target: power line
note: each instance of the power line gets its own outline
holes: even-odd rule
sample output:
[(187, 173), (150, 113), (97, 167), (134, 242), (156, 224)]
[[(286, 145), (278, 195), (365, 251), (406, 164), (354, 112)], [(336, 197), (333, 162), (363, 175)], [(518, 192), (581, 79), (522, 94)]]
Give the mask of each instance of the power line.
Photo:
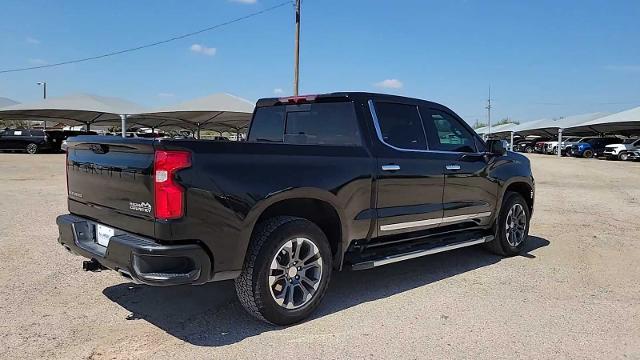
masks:
[(140, 50), (164, 44), (189, 37), (213, 30), (238, 22), (266, 13), (292, 3), (293, 1), (289, 0), (268, 8), (228, 21), (218, 24), (196, 31), (184, 34), (167, 39), (147, 44), (94, 56), (51, 64), (12, 69), (0, 70), (0, 74), (25, 71), (37, 69), (55, 67), (70, 64), (95, 60), (131, 52)]

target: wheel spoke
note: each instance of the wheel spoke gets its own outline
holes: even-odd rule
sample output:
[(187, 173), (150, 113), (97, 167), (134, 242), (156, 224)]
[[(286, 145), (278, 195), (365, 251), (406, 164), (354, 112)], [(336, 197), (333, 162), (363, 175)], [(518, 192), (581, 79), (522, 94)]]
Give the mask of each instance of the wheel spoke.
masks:
[(278, 305), (288, 309), (296, 309), (306, 304), (312, 299), (319, 287), (322, 278), (323, 264), (319, 249), (312, 241), (306, 238), (301, 237), (299, 238), (294, 238), (284, 243), (272, 259), (268, 281), (270, 291), (273, 298)]

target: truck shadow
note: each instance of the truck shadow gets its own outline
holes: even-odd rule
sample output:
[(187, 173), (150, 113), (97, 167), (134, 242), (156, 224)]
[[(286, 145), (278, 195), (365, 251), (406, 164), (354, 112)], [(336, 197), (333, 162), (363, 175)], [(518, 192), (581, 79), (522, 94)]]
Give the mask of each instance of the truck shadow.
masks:
[[(130, 312), (126, 320), (144, 320), (158, 327), (171, 335), (196, 346), (220, 346), (232, 344), (262, 333), (281, 329), (256, 320), (245, 312), (235, 296), (235, 289), (232, 280), (198, 286), (154, 287), (125, 283), (112, 286), (103, 290), (104, 295)], [(384, 298), (486, 266), (498, 263), (503, 258), (491, 254), (478, 247), (470, 247), (363, 271), (352, 271), (334, 272), (327, 294), (319, 308), (310, 320), (341, 311), (360, 304)], [(531, 259), (536, 257), (530, 252), (550, 244), (548, 240), (530, 235), (527, 250), (523, 257)]]

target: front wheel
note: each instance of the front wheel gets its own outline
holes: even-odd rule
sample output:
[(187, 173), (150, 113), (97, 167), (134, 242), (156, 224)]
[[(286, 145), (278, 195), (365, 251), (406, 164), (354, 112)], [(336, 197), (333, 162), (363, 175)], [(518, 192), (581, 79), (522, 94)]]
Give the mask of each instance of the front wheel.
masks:
[(628, 160), (629, 155), (627, 154), (629, 153), (623, 152), (621, 153), (620, 153), (618, 157), (620, 159), (618, 160), (624, 161)]
[(530, 146), (528, 146), (525, 148), (525, 152), (528, 153), (533, 153), (534, 149)]
[(246, 310), (258, 319), (279, 325), (289, 325), (306, 319), (317, 307), (325, 294), (330, 278), (332, 269), (332, 255), (330, 245), (323, 231), (315, 224), (305, 219), (286, 216), (279, 216), (267, 220), (259, 224), (254, 232), (241, 275), (235, 281), (238, 298)]
[(583, 153), (583, 157), (586, 158), (592, 158), (593, 156), (593, 151), (589, 150), (585, 150)]
[(494, 240), (486, 244), (487, 248), (491, 251), (499, 255), (506, 256), (514, 256), (522, 252), (526, 244), (528, 237), (530, 217), (530, 210), (524, 198), (519, 193), (509, 192), (505, 194), (502, 206), (497, 220)]
[(33, 143), (29, 143), (26, 147), (26, 152), (30, 154), (36, 154), (38, 150), (38, 148), (37, 144)]

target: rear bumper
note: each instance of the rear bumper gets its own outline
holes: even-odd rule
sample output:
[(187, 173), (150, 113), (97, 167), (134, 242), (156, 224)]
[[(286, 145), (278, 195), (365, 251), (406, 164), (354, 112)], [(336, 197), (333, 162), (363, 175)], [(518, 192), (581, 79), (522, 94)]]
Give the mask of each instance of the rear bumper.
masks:
[(115, 229), (115, 234), (110, 238), (107, 248), (94, 242), (96, 222), (74, 215), (68, 214), (59, 216), (56, 220), (59, 230), (58, 242), (74, 254), (90, 259), (94, 259), (105, 267), (119, 272), (130, 277), (134, 282), (157, 286), (162, 286), (188, 284), (201, 284), (209, 281), (212, 273), (210, 256), (202, 247), (196, 244), (164, 245), (159, 244), (150, 239)]

